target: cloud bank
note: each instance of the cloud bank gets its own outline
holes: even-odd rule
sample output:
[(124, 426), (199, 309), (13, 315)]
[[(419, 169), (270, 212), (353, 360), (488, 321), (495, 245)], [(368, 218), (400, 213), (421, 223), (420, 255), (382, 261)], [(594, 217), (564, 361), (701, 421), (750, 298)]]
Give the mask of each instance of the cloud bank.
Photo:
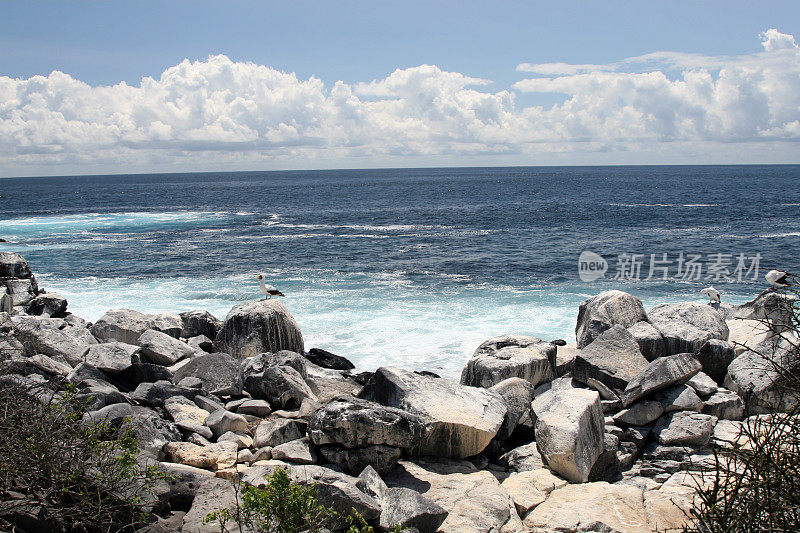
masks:
[[(144, 77), (139, 85), (91, 86), (62, 72), (22, 79), (0, 76), (0, 168), (20, 168), (30, 164), (118, 164), (122, 167), (146, 164), (216, 161), (260, 162), (298, 160), (303, 161), (391, 157), (507, 155), (533, 156), (546, 153), (630, 151), (672, 142), (690, 145), (796, 143), (800, 138), (800, 50), (793, 36), (771, 29), (760, 35), (763, 50), (742, 56), (717, 56), (664, 52), (629, 58), (611, 64), (521, 63), (516, 69), (524, 78), (505, 90), (489, 91), (490, 81), (428, 65), (396, 70), (383, 79), (353, 84), (338, 82), (328, 86), (315, 77), (304, 79), (275, 69), (218, 55), (199, 61), (186, 60), (164, 72), (158, 79)], [(524, 93), (553, 93), (564, 99), (557, 104), (521, 106), (517, 102)]]

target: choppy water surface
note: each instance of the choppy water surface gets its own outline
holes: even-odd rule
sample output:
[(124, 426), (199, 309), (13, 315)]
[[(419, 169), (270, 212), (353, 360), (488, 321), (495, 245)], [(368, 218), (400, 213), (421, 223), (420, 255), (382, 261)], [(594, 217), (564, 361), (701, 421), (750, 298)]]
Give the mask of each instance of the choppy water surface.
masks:
[[(612, 287), (633, 292), (649, 304), (699, 299), (699, 289), (713, 283), (728, 301), (744, 302), (763, 288), (763, 272), (774, 267), (800, 272), (800, 166), (706, 167), (607, 167), (377, 170), (73, 177), (0, 180), (0, 238), (0, 250), (18, 251), (28, 259), (44, 287), (67, 296), (72, 311), (92, 321), (112, 307), (128, 307), (144, 311), (207, 309), (222, 317), (236, 302), (260, 296), (255, 275), (262, 272), (288, 296), (284, 299), (300, 324), (308, 347), (317, 346), (348, 356), (365, 370), (386, 364), (432, 369), (454, 377), (477, 345), (488, 336), (510, 332), (571, 340), (578, 304), (588, 296)], [(680, 256), (700, 255), (704, 268), (700, 280), (662, 279), (660, 271), (649, 281), (650, 254), (666, 255), (672, 279)], [(714, 254), (723, 254), (732, 273), (741, 253), (750, 265), (759, 253), (760, 280), (705, 280)], [(595, 251), (610, 263), (604, 280), (585, 283), (578, 278), (578, 255), (585, 250)], [(613, 280), (620, 254), (642, 254), (638, 280)]]

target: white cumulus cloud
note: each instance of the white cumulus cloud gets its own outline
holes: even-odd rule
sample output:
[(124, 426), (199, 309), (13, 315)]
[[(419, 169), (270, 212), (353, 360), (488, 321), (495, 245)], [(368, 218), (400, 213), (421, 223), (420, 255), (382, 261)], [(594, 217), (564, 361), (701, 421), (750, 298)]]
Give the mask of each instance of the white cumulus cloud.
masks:
[[(317, 78), (299, 79), (295, 74), (218, 55), (199, 61), (186, 60), (164, 71), (158, 79), (146, 77), (137, 85), (92, 86), (61, 72), (19, 80), (0, 75), (0, 169), (8, 173), (30, 165), (119, 165), (120, 170), (145, 165), (221, 162), (305, 161), (308, 167), (316, 161), (446, 156), (515, 155), (523, 162), (538, 154), (629, 152), (674, 143), (697, 148), (718, 143), (765, 147), (764, 143), (796, 143), (800, 138), (800, 52), (793, 36), (770, 29), (760, 35), (764, 51), (738, 56), (707, 56), (660, 51), (607, 64), (521, 63), (516, 70), (527, 76), (506, 90), (489, 90), (491, 81), (428, 65), (396, 70), (384, 78), (361, 83), (327, 85)], [(558, 104), (520, 106), (518, 93), (551, 93), (563, 96)]]

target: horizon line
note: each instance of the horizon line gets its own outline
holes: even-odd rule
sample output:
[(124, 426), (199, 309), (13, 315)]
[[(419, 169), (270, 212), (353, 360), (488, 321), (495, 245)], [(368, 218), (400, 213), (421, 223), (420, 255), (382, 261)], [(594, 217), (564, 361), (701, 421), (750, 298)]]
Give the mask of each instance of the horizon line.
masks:
[(676, 164), (627, 164), (565, 165), (548, 164), (536, 165), (504, 165), (488, 166), (484, 165), (472, 166), (419, 166), (397, 167), (360, 167), (288, 169), (258, 170), (247, 170), (160, 172), (131, 172), (109, 173), (71, 174), (56, 174), (29, 176), (0, 176), (0, 180), (27, 179), (94, 177), (114, 177), (160, 175), (170, 175), (175, 176), (205, 174), (253, 174), (276, 173), (324, 172), (353, 171), (424, 170), (459, 169), (514, 169), (537, 168), (606, 168), (657, 167), (785, 167), (800, 166), (800, 163), (730, 163)]

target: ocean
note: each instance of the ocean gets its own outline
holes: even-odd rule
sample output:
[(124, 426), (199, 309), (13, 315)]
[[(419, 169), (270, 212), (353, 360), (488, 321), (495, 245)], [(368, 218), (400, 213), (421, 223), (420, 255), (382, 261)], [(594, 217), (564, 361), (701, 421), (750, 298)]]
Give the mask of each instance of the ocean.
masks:
[(17, 251), (27, 259), (44, 289), (66, 296), (72, 313), (94, 321), (110, 308), (127, 307), (145, 312), (207, 309), (222, 319), (236, 302), (261, 297), (255, 276), (260, 273), (286, 294), (284, 301), (302, 328), (307, 348), (318, 347), (346, 356), (364, 371), (389, 364), (411, 369), (427, 369), (455, 379), (474, 349), (488, 337), (511, 332), (573, 342), (578, 306), (585, 298), (614, 287), (637, 295), (648, 308), (661, 302), (704, 301), (699, 290), (713, 284), (727, 302), (744, 303), (766, 287), (762, 276), (771, 268), (800, 272), (800, 166), (633, 166), (396, 169), (127, 175), (0, 179), (0, 239), (0, 251)]

